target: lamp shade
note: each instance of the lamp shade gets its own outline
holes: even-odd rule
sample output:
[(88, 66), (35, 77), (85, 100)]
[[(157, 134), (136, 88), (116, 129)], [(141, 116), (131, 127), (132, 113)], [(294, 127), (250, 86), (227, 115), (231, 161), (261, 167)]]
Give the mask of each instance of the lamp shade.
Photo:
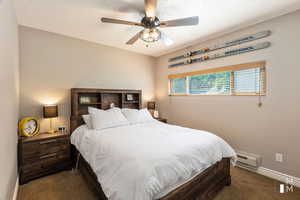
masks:
[(147, 103), (147, 108), (150, 110), (155, 110), (155, 102), (153, 101)]
[(53, 118), (58, 117), (58, 106), (56, 105), (44, 105), (43, 110), (44, 119), (45, 118)]

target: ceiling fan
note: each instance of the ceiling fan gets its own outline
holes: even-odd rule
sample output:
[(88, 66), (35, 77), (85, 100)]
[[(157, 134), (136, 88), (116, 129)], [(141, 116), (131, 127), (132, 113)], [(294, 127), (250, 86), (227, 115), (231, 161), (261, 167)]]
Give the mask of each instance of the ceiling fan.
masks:
[(145, 17), (140, 21), (142, 22), (134, 22), (116, 19), (108, 18), (101, 18), (102, 23), (111, 23), (127, 25), (140, 26), (145, 28), (132, 37), (126, 44), (129, 45), (133, 45), (139, 38), (148, 43), (155, 42), (161, 39), (165, 45), (169, 46), (169, 45), (173, 44), (173, 41), (167, 37), (164, 33), (159, 30), (159, 28), (171, 27), (182, 26), (187, 26), (198, 25), (199, 21), (199, 20), (198, 16), (195, 16), (191, 17), (172, 20), (166, 21), (160, 21), (156, 15), (157, 1), (158, 0), (144, 0), (145, 4)]

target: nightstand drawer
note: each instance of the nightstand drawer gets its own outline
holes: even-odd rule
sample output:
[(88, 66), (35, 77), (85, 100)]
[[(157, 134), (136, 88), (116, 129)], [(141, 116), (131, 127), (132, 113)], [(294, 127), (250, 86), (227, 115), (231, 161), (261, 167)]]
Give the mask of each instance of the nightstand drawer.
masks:
[(70, 168), (71, 164), (71, 160), (67, 158), (62, 159), (56, 160), (50, 159), (44, 162), (37, 162), (31, 166), (25, 166), (21, 169), (20, 180), (20, 184), (23, 184), (33, 179), (40, 177), (62, 170)]
[(53, 138), (55, 139), (46, 140), (35, 142), (27, 143), (23, 144), (22, 148), (23, 150), (23, 159), (25, 160), (29, 158), (38, 157), (42, 155), (54, 153), (66, 150), (70, 148), (69, 140), (66, 138)]
[[(53, 151), (49, 151), (42, 152), (42, 151), (33, 156), (34, 155), (28, 156), (24, 156), (22, 161), (23, 165), (27, 165), (27, 164), (42, 160), (50, 157), (54, 157), (54, 155), (58, 155), (62, 154), (70, 156), (70, 147), (71, 146), (67, 145), (66, 146), (58, 148), (52, 149)], [(59, 151), (55, 151), (53, 150), (57, 150)]]
[(69, 155), (64, 152), (59, 152), (61, 153), (55, 153), (44, 155), (39, 157), (39, 159), (33, 162), (29, 162), (22, 167), (22, 171), (25, 173), (35, 173), (46, 170), (50, 167), (62, 163), (66, 161), (69, 161)]

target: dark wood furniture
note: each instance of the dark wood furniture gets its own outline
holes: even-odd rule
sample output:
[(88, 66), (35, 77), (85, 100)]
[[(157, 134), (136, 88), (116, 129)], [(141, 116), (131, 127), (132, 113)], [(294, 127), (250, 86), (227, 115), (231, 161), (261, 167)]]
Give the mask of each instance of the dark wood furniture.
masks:
[(153, 118), (161, 122), (166, 123), (167, 123), (167, 119), (163, 118)]
[[(225, 185), (231, 185), (230, 166), (230, 158), (223, 158), (221, 161), (216, 163), (188, 182), (182, 185), (159, 200), (212, 200), (216, 195)], [(79, 99), (81, 95), (94, 96), (98, 100), (93, 102), (95, 103), (89, 105), (100, 108), (105, 109), (109, 108), (110, 101), (111, 102), (117, 103), (117, 106), (122, 107), (137, 108), (141, 108), (141, 91), (131, 90), (113, 90), (91, 89), (71, 89), (71, 100), (72, 104), (71, 111), (72, 114), (71, 119), (71, 130), (73, 130), (84, 123), (81, 118), (81, 115), (87, 113), (87, 106), (79, 103)], [(81, 172), (91, 188), (97, 193), (100, 200), (107, 200), (100, 183), (99, 183), (95, 174), (89, 164), (80, 155), (79, 164), (79, 168)], [(131, 93), (135, 94), (135, 102), (126, 102), (124, 97), (127, 93)], [(76, 148), (72, 146), (73, 158), (75, 163), (79, 153)]]
[(20, 175), (20, 184), (24, 184), (33, 179), (50, 174), (51, 173), (66, 169), (71, 169), (70, 146), (70, 140), (69, 133), (61, 133), (57, 132), (52, 134), (42, 133), (37, 136), (31, 137), (19, 137), (18, 146), (18, 159)]
[[(92, 89), (73, 88), (71, 91), (71, 131), (72, 131), (79, 126), (83, 124), (83, 120), (81, 116), (88, 113), (88, 107), (94, 107), (105, 110), (110, 108), (112, 102), (116, 107), (125, 108), (129, 108), (140, 109), (142, 104), (142, 100), (141, 96), (142, 94), (141, 90), (121, 90), (99, 89)], [(133, 100), (129, 101), (126, 99), (127, 95), (133, 95)], [(80, 98), (90, 99), (88, 103), (87, 102), (83, 103)]]

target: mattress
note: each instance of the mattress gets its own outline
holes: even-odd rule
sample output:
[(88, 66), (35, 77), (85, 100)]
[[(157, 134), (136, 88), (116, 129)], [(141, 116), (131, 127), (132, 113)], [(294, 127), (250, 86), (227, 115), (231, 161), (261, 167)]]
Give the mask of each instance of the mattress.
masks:
[(78, 150), (94, 171), (105, 194), (109, 200), (146, 200), (159, 199), (196, 176), (209, 167), (225, 157), (231, 157), (234, 163), (236, 159), (236, 154), (229, 144), (219, 137), (209, 132), (197, 130), (166, 124), (154, 120), (146, 123), (122, 126), (100, 130), (90, 130), (84, 125), (76, 129), (71, 136), (71, 142)]

